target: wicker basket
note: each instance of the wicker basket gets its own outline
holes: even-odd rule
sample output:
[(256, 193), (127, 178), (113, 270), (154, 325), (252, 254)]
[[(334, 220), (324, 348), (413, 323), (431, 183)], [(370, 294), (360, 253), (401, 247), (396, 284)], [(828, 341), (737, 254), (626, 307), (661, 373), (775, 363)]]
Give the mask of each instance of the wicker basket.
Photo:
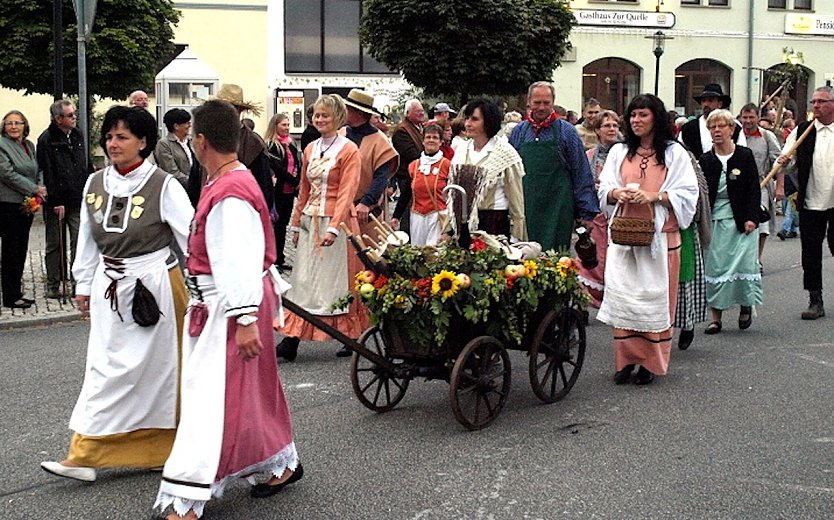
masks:
[(610, 231), (611, 241), (616, 244), (620, 245), (645, 247), (651, 245), (655, 231), (653, 205), (649, 205), (650, 219), (630, 217), (625, 217), (621, 215), (623, 206), (619, 205), (615, 212), (610, 225)]

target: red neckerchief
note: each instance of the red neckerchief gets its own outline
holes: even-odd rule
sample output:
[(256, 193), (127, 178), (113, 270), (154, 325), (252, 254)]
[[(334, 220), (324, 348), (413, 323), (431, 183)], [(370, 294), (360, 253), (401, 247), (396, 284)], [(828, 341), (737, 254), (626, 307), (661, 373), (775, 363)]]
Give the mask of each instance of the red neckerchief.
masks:
[(529, 113), (526, 115), (525, 120), (530, 123), (533, 127), (535, 135), (538, 136), (543, 129), (549, 128), (554, 121), (558, 119), (558, 115), (555, 111), (550, 114), (546, 120), (542, 122), (538, 122), (533, 119)]
[(116, 170), (120, 175), (125, 176), (136, 169), (143, 164), (144, 160), (145, 159), (140, 159), (140, 161), (133, 165), (132, 165), (125, 169), (122, 169), (114, 166)]
[(746, 129), (744, 132), (746, 137), (763, 137), (758, 127), (753, 131), (748, 133)]

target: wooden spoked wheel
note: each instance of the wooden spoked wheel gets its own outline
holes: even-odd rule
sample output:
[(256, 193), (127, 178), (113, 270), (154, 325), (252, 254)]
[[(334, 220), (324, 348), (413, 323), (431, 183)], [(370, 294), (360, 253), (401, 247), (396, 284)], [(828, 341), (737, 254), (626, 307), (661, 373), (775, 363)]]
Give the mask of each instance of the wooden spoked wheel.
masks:
[(450, 378), (450, 397), (452, 409), (456, 418), (462, 425), (471, 430), (477, 430), (485, 427), (495, 419), (503, 408), (509, 394), (511, 383), (511, 368), (509, 356), (503, 345), (496, 339), (490, 336), (481, 336), (470, 341), (456, 359)]
[[(350, 376), (353, 389), (355, 394), (361, 403), (368, 408), (377, 412), (385, 412), (395, 407), (403, 398), (410, 382), (409, 378), (397, 378), (389, 371), (355, 352), (352, 357)], [(381, 332), (377, 327), (367, 329), (357, 341), (371, 351), (389, 360)]]
[(568, 394), (579, 376), (584, 359), (586, 344), (586, 332), (582, 317), (577, 310), (570, 308), (558, 310), (552, 310), (547, 313), (537, 329), (530, 350), (529, 374), (532, 388), (536, 396), (546, 403), (556, 402)]

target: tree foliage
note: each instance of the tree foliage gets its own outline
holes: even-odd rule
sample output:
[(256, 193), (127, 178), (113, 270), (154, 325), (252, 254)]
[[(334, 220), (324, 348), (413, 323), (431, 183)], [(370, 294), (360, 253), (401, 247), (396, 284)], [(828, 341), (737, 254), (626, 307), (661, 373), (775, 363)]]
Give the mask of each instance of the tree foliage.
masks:
[[(152, 85), (159, 61), (168, 57), (174, 52), (173, 27), (179, 20), (180, 13), (174, 9), (172, 0), (98, 0), (96, 15), (90, 40), (87, 44), (87, 73), (88, 91), (94, 95), (118, 99), (126, 97), (132, 90), (146, 88)], [(27, 93), (51, 94), (53, 89), (54, 55), (51, 0), (1, 0), (0, 5), (0, 39), (3, 43), (3, 49), (0, 53), (0, 85), (7, 88), (23, 90)], [(71, 0), (63, 0), (63, 47), (64, 91), (69, 94), (78, 94), (77, 64), (77, 32), (76, 19)]]
[(534, 81), (551, 79), (560, 57), (571, 46), (567, 39), (576, 19), (562, 0), (457, 0), (453, 1), (423, 0), (365, 0), (359, 33), (361, 42), (373, 57), (394, 70), (400, 70), (408, 81), (423, 88), (430, 95), (459, 95), (465, 99), (471, 94), (504, 95), (518, 94)]

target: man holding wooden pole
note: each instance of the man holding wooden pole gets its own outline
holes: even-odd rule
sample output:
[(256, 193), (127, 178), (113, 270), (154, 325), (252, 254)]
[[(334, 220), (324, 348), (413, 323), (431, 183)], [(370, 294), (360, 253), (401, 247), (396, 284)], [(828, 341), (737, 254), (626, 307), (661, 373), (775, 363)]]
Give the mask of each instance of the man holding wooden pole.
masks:
[[(782, 156), (777, 160), (778, 164), (797, 169), (798, 179), (797, 207), (802, 225), (801, 241), (804, 290), (809, 292), (809, 307), (800, 316), (805, 320), (814, 320), (825, 315), (822, 293), (822, 242), (827, 236), (829, 249), (834, 255), (834, 87), (824, 86), (816, 89), (810, 102), (815, 117), (814, 121), (801, 123), (787, 138)], [(796, 154), (792, 160), (791, 152), (794, 147)], [(777, 193), (783, 188), (777, 185)]]

